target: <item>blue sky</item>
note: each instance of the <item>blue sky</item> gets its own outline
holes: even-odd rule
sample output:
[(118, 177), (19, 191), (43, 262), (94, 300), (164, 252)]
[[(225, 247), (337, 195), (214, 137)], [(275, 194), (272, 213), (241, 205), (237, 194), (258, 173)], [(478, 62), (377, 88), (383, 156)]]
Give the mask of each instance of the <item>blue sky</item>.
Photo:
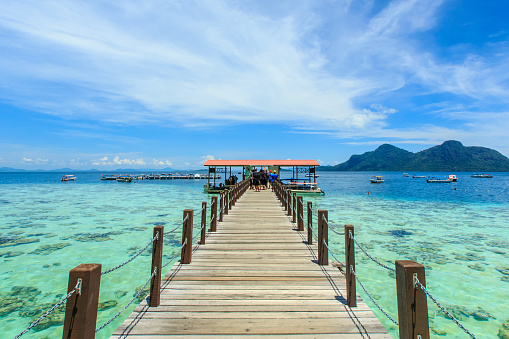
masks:
[(0, 166), (30, 169), (50, 169), (68, 167), (77, 169), (154, 168), (200, 168), (205, 159), (317, 159), (324, 165), (344, 162), (353, 154), (360, 154), (387, 143), (415, 152), (452, 139), (461, 141), (464, 145), (491, 147), (509, 156), (509, 1), (450, 0), (360, 1), (337, 0), (281, 1), (156, 1), (44, 1), (2, 0), (0, 6)]

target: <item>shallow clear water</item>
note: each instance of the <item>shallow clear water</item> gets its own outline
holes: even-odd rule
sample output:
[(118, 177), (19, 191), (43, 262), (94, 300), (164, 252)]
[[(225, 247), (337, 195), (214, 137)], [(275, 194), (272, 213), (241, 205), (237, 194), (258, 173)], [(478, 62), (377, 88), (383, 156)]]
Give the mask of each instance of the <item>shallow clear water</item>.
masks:
[[(509, 284), (509, 174), (496, 172), (493, 179), (470, 179), (470, 173), (457, 173), (459, 182), (447, 184), (427, 184), (424, 179), (409, 178), (395, 172), (381, 173), (387, 182), (377, 185), (369, 183), (369, 178), (376, 173), (320, 173), (319, 186), (328, 193), (322, 197), (305, 197), (317, 208), (329, 210), (329, 222), (341, 233), (344, 224), (354, 224), (357, 241), (373, 256), (389, 266), (399, 259), (413, 259), (426, 267), (426, 284), (430, 292), (446, 307), (453, 310), (465, 326), (480, 337), (496, 338), (502, 323), (509, 320), (507, 301)], [(187, 208), (199, 210), (202, 202), (210, 198), (202, 192), (204, 180), (142, 181), (134, 183), (100, 182), (98, 173), (76, 173), (77, 182), (60, 182), (60, 173), (0, 173), (0, 298), (0, 325), (6, 337), (12, 337), (22, 331), (36, 316), (37, 307), (44, 312), (66, 292), (69, 270), (81, 263), (101, 263), (104, 271), (127, 259), (150, 242), (154, 225), (164, 225), (166, 230), (173, 229), (182, 219), (183, 210)], [(98, 312), (99, 327), (131, 300), (136, 289), (146, 282), (150, 274), (150, 256), (147, 252), (125, 267), (102, 277), (100, 301), (118, 305)], [(371, 261), (361, 251), (356, 250), (357, 274), (365, 286), (385, 310), (397, 319), (395, 280), (392, 274)], [(440, 314), (436, 306), (428, 301), (432, 336), (438, 338), (468, 337), (453, 323)], [(61, 337), (62, 326), (52, 326), (41, 331), (32, 330), (22, 338)], [(166, 238), (163, 262), (171, 258), (179, 246), (180, 233)], [(98, 333), (97, 338), (108, 338), (135, 306), (131, 306), (123, 315)], [(358, 290), (393, 336), (397, 338), (397, 328), (373, 306), (358, 285)], [(330, 232), (332, 247), (339, 259), (343, 260), (343, 238)], [(26, 301), (22, 304), (16, 303), (16, 296)], [(20, 240), (34, 242), (17, 244)], [(33, 287), (20, 289), (13, 286)], [(56, 315), (52, 321), (59, 323)], [(170, 264), (163, 273), (169, 272)]]

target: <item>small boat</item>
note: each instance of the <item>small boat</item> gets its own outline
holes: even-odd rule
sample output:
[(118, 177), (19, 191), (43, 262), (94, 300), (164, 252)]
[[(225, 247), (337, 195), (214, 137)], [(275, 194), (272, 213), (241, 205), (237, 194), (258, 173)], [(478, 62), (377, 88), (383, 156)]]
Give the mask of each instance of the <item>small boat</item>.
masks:
[(132, 177), (128, 176), (120, 176), (116, 178), (117, 182), (132, 182)]
[(477, 174), (477, 173), (470, 176), (473, 178), (492, 178), (493, 176), (489, 174)]
[(317, 178), (321, 175), (310, 173), (309, 173), (304, 176), (308, 177), (312, 177), (313, 179), (313, 177)]
[(383, 177), (381, 176), (373, 176), (370, 180), (371, 183), (384, 183)]
[(61, 179), (61, 181), (73, 181), (77, 178), (73, 175), (64, 175)]
[(113, 180), (117, 180), (118, 175), (112, 175), (106, 176), (102, 175), (100, 179), (101, 180), (106, 180), (104, 181)]
[(298, 195), (323, 195), (326, 193), (317, 187), (317, 183), (303, 182), (292, 182), (292, 181), (287, 184), (283, 185), (293, 193), (291, 194), (295, 193)]
[(409, 174), (408, 173), (404, 173), (403, 176), (405, 177), (409, 177)]
[(411, 177), (414, 178), (426, 178), (426, 176), (424, 175), (415, 175), (415, 174)]
[(452, 181), (452, 179), (448, 178), (443, 178), (431, 177), (427, 177), (429, 178), (425, 181), (428, 183), (451, 183)]
[(453, 174), (454, 175), (449, 175), (448, 178), (451, 179), (452, 182), (456, 182), (458, 181), (457, 176)]

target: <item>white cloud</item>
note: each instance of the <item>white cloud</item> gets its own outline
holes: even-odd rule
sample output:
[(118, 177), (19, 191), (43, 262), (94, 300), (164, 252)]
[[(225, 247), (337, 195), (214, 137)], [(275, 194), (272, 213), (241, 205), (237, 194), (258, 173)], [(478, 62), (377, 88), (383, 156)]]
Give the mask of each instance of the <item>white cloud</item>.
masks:
[(108, 160), (108, 157), (105, 156), (99, 160), (94, 160), (90, 163), (93, 165), (100, 166), (121, 165), (146, 165), (146, 163), (143, 158), (133, 159), (129, 159), (127, 158), (121, 159), (120, 156), (115, 156), (112, 160)]
[(171, 161), (167, 160), (163, 160), (153, 159), (153, 164), (157, 166), (162, 166), (167, 165), (165, 166), (170, 166), (172, 165)]
[(212, 155), (207, 155), (205, 156), (201, 156), (201, 161), (198, 162), (198, 164), (203, 165), (206, 161), (211, 160), (215, 160), (215, 157)]
[(29, 163), (33, 162), (33, 159), (28, 158), (24, 157), (23, 156), (22, 161), (25, 162)]

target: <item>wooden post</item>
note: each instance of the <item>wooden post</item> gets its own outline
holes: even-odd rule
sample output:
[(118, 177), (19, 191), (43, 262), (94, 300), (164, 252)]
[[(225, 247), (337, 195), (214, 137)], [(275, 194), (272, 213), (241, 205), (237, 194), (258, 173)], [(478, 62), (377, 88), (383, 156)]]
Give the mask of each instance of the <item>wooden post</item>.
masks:
[(328, 210), (319, 210), (318, 213), (318, 265), (328, 265), (328, 251), (325, 245), (326, 243), (328, 246), (328, 227), (325, 221), (326, 218), (328, 220)]
[(424, 266), (413, 261), (409, 260), (396, 260), (396, 281), (398, 306), (399, 336), (402, 339), (413, 339), (419, 336), (423, 339), (429, 339), (429, 330), (427, 304), (427, 299), (426, 295), (419, 285), (414, 283), (414, 274), (423, 286), (425, 286), (425, 271)]
[(309, 201), (307, 203), (307, 239), (308, 245), (312, 245), (313, 243), (312, 224), (312, 203), (313, 202)]
[(303, 198), (302, 196), (298, 196), (297, 199), (297, 219), (298, 231), (304, 231), (303, 211)]
[(228, 209), (232, 210), (232, 201), (234, 198), (234, 190), (232, 189), (228, 191)]
[(226, 214), (227, 216), (229, 209), (229, 199), (230, 193), (228, 189), (225, 189), (224, 192), (224, 214)]
[(286, 191), (282, 186), (281, 188), (281, 199), (284, 209), (284, 211), (287, 211), (288, 209), (287, 199), (287, 195)]
[(297, 221), (297, 208), (296, 197), (296, 193), (293, 193), (292, 198), (293, 198), (292, 205), (292, 223), (296, 223)]
[(84, 339), (95, 338), (95, 333), (97, 316), (101, 271), (101, 264), (82, 264), (70, 270), (68, 285), (68, 294), (76, 287), (79, 278), (81, 281), (80, 295), (76, 292), (66, 300), (66, 306), (63, 335), (63, 338), (76, 339)]
[(347, 300), (347, 305), (351, 307), (357, 307), (356, 298), (356, 280), (354, 275), (352, 272), (352, 268), (355, 272), (355, 258), (354, 243), (353, 239), (354, 235), (354, 229), (353, 225), (344, 225), (345, 241), (345, 264), (346, 278)]
[(211, 232), (216, 232), (217, 230), (217, 208), (218, 198), (215, 196), (214, 195), (211, 199), (211, 223), (210, 228)]
[(207, 207), (207, 203), (204, 201), (203, 203), (202, 201), (202, 205), (201, 224), (201, 234), (200, 243), (201, 245), (205, 245), (206, 237), (206, 233), (207, 229), (206, 224), (206, 218), (207, 210), (206, 212)]
[(156, 269), (156, 273), (152, 279), (150, 285), (150, 292), (149, 307), (155, 307), (159, 306), (160, 302), (160, 296), (161, 276), (162, 264), (163, 242), (164, 226), (154, 226), (153, 238), (158, 234), (158, 238), (154, 240), (152, 247), (152, 260), (151, 275)]
[(290, 216), (292, 215), (292, 209), (291, 194), (289, 190), (288, 189), (286, 193), (287, 197), (287, 204), (288, 206), (287, 211), (287, 215)]
[(224, 194), (222, 191), (220, 194), (220, 200), (219, 198), (220, 203), (219, 214), (219, 222), (222, 222), (223, 220), (223, 214), (224, 198)]
[(193, 209), (185, 209), (183, 215), (183, 222), (182, 241), (182, 245), (187, 240), (186, 244), (183, 248), (181, 254), (181, 264), (191, 264), (192, 253), (193, 221)]

